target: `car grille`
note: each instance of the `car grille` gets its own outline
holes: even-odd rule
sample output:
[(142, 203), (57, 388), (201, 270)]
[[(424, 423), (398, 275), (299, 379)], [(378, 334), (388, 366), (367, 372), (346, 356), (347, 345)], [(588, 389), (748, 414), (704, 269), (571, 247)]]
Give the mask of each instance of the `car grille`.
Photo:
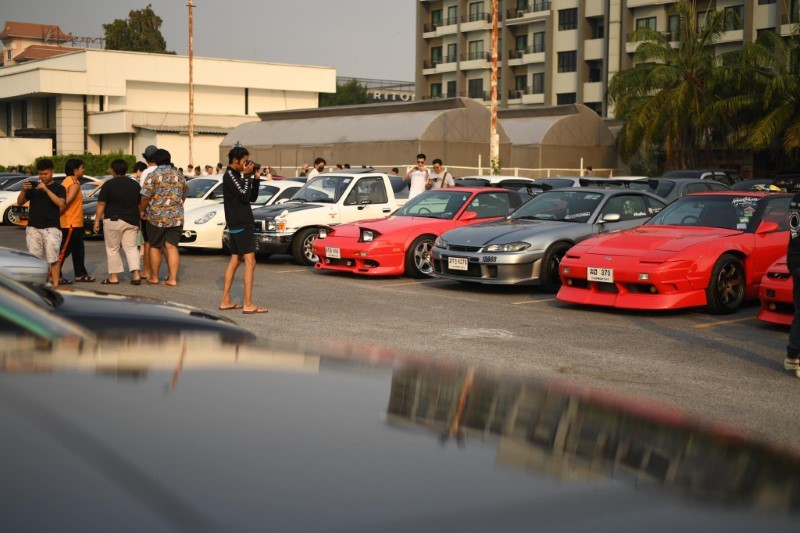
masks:
[(619, 291), (618, 287), (613, 283), (599, 282), (594, 282), (597, 292), (614, 293), (618, 293)]
[(468, 252), (479, 252), (482, 247), (466, 246), (462, 246), (449, 244), (447, 248), (451, 251)]
[(767, 275), (768, 279), (785, 280), (789, 279), (790, 275), (789, 273), (772, 272), (768, 272)]

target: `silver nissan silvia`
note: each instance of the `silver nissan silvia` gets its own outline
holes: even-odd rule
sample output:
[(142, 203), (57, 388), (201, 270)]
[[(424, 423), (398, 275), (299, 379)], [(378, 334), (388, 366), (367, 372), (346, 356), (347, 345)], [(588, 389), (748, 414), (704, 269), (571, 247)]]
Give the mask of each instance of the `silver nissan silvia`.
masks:
[(505, 219), (463, 227), (446, 232), (437, 239), (432, 250), (434, 276), (458, 281), (491, 284), (520, 284), (541, 285), (544, 290), (555, 293), (560, 286), (559, 264), (567, 250), (577, 242), (596, 234), (639, 226), (666, 206), (662, 198), (645, 191), (615, 188), (570, 188), (546, 191), (518, 209)]

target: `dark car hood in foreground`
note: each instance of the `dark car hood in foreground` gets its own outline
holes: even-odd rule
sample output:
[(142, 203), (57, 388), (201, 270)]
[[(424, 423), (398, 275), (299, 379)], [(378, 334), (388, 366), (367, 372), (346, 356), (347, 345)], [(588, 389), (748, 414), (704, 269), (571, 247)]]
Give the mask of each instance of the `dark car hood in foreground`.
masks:
[(477, 224), (455, 229), (447, 232), (446, 239), (449, 244), (464, 246), (479, 246), (493, 243), (495, 241), (502, 243), (521, 241), (555, 230), (565, 228), (585, 227), (590, 234), (591, 224), (556, 221), (517, 219), (504, 219), (495, 221)]
[(277, 217), (286, 210), (290, 213), (294, 212), (321, 208), (325, 205), (317, 203), (294, 202), (290, 201), (286, 203), (259, 207), (253, 210), (254, 218), (258, 220), (267, 219), (273, 219)]
[(395, 359), (393, 367), (373, 367), (362, 361), (193, 342), (191, 338), (156, 347), (121, 345), (65, 353), (17, 354), (3, 346), (5, 373), (0, 372), (0, 416), (3, 475), (0, 485), (0, 515), (5, 531), (345, 531), (349, 532), (400, 531), (797, 531), (800, 502), (799, 459), (750, 442), (733, 431), (696, 424), (675, 410), (586, 390), (576, 395), (560, 384), (507, 379), (462, 368), (441, 368)]

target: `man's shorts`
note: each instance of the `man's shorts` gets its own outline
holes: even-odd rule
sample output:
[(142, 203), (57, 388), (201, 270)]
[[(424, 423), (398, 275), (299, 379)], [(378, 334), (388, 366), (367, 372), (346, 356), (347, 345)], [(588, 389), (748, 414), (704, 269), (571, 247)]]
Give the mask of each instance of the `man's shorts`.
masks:
[(255, 236), (253, 226), (241, 229), (234, 229), (230, 230), (230, 237), (229, 248), (232, 255), (238, 255), (240, 256), (251, 253), (255, 253)]
[(159, 227), (147, 222), (146, 224), (147, 228), (146, 232), (148, 237), (148, 242), (152, 248), (163, 248), (166, 242), (176, 247), (179, 244), (183, 229), (183, 225), (168, 227)]
[(149, 223), (144, 220), (143, 219), (140, 223), (140, 227), (142, 235), (143, 238), (145, 242), (148, 242), (148, 238), (147, 227)]
[(60, 228), (36, 228), (28, 226), (26, 229), (26, 242), (28, 251), (52, 265), (59, 260), (60, 250), (63, 235)]

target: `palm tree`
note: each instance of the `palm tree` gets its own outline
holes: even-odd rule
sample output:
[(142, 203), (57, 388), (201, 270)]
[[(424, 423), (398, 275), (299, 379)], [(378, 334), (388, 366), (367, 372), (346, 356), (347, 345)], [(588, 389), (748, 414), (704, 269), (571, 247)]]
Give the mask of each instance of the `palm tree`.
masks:
[(669, 36), (647, 28), (638, 29), (631, 38), (641, 42), (634, 54), (634, 67), (616, 74), (610, 82), (608, 91), (609, 101), (616, 107), (616, 116), (624, 122), (618, 141), (621, 155), (626, 159), (640, 153), (647, 153), (663, 145), (669, 165), (673, 167), (685, 168), (694, 166), (696, 149), (702, 147), (710, 154), (718, 123), (710, 110), (717, 98), (716, 89), (719, 85), (716, 81), (721, 60), (716, 56), (714, 46), (724, 28), (724, 14), (720, 11), (705, 11), (698, 18), (695, 3), (682, 0), (674, 6), (679, 23), (676, 48)]

